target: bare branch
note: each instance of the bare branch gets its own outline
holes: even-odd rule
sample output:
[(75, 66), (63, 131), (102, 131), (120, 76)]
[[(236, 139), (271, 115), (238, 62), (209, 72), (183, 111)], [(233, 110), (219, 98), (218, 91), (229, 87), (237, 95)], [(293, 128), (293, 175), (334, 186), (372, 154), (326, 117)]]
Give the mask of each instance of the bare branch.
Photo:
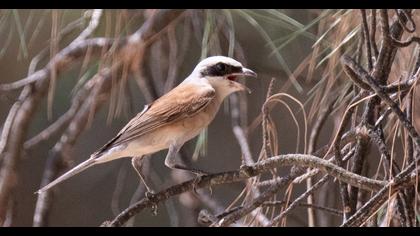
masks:
[[(198, 189), (217, 185), (231, 183), (245, 180), (249, 178), (271, 170), (272, 169), (280, 166), (295, 165), (307, 167), (318, 168), (323, 172), (333, 176), (342, 181), (366, 190), (377, 190), (385, 186), (387, 182), (370, 179), (362, 176), (356, 175), (327, 161), (311, 155), (297, 154), (288, 154), (273, 157), (242, 168), (240, 170), (208, 175), (178, 184), (164, 190), (156, 194), (150, 199), (145, 198), (126, 209), (111, 222), (109, 226), (121, 226), (133, 216), (145, 208), (150, 207), (173, 196), (189, 191), (193, 190), (194, 186)], [(267, 200), (271, 192), (276, 192), (279, 186), (283, 186), (299, 175), (301, 171), (287, 177), (275, 188), (271, 187), (270, 191), (262, 193), (258, 199), (259, 204), (253, 203), (257, 207)], [(247, 214), (251, 211), (250, 207), (244, 207), (238, 214), (232, 215), (220, 222), (221, 225), (228, 225), (236, 220), (237, 217), (244, 215), (244, 210)]]

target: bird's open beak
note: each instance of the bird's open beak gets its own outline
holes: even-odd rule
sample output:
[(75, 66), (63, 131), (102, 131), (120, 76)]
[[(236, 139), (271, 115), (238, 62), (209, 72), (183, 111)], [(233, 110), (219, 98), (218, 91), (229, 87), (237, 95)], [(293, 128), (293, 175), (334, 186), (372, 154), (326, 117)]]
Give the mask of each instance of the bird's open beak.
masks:
[[(242, 72), (231, 74), (232, 77), (228, 77), (229, 80), (233, 80), (234, 83), (238, 90), (240, 90), (244, 91), (245, 90), (249, 92), (247, 93), (251, 93), (251, 91), (249, 88), (242, 84), (236, 81), (237, 77), (239, 76), (248, 77), (252, 77), (256, 78), (257, 76), (257, 74), (253, 71), (249, 69), (245, 68), (242, 68)], [(231, 78), (233, 79), (230, 79)]]
[(242, 73), (239, 73), (244, 76), (252, 77), (256, 78), (257, 76), (257, 74), (253, 71), (249, 69), (245, 68), (243, 68), (242, 71)]

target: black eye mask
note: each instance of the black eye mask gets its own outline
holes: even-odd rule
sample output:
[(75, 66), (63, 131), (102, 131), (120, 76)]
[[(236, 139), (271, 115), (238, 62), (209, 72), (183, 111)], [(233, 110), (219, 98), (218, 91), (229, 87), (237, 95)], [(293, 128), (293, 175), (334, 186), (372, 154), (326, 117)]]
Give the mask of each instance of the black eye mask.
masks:
[(202, 76), (223, 76), (228, 75), (234, 73), (238, 73), (242, 72), (242, 67), (229, 65), (224, 63), (218, 63), (216, 64), (211, 66), (207, 68), (203, 71), (201, 73)]

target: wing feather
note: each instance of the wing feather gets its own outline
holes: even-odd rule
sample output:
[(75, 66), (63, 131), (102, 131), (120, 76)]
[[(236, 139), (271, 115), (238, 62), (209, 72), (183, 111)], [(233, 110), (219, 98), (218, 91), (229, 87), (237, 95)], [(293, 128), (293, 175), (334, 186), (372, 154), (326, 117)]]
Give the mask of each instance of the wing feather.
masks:
[(179, 120), (195, 115), (209, 104), (215, 98), (215, 90), (210, 86), (201, 86), (185, 84), (182, 84), (147, 106), (131, 120), (127, 124), (116, 136), (93, 155), (97, 156), (109, 149), (140, 137), (158, 128), (172, 123)]

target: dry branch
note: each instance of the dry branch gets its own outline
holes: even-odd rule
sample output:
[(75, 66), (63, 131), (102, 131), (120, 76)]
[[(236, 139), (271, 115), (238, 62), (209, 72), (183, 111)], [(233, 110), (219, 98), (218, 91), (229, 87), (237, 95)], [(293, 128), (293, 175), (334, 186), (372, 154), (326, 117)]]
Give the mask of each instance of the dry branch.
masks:
[[(175, 185), (155, 194), (150, 198), (145, 198), (134, 204), (125, 210), (106, 226), (121, 226), (134, 215), (137, 214), (145, 208), (150, 207), (173, 196), (178, 195), (184, 192), (192, 191), (195, 185), (196, 189), (210, 187), (216, 185), (224, 184), (242, 181), (269, 171), (277, 167), (282, 166), (295, 165), (305, 167), (319, 168), (323, 172), (333, 176), (342, 181), (366, 190), (378, 190), (387, 184), (387, 182), (370, 179), (362, 176), (356, 175), (316, 156), (300, 154), (289, 154), (272, 157), (248, 166), (244, 166), (240, 170), (208, 175)], [(249, 213), (251, 210), (245, 207), (240, 211), (235, 212), (235, 216), (229, 215), (229, 218), (225, 218), (220, 223), (222, 226), (231, 224), (239, 217), (244, 215), (244, 212)], [(283, 186), (301, 173), (301, 171), (289, 176), (277, 184)], [(265, 192), (258, 198), (260, 205), (267, 200), (269, 194)], [(274, 188), (272, 187), (271, 191), (276, 192), (278, 187)], [(266, 195), (267, 197), (260, 197)]]

